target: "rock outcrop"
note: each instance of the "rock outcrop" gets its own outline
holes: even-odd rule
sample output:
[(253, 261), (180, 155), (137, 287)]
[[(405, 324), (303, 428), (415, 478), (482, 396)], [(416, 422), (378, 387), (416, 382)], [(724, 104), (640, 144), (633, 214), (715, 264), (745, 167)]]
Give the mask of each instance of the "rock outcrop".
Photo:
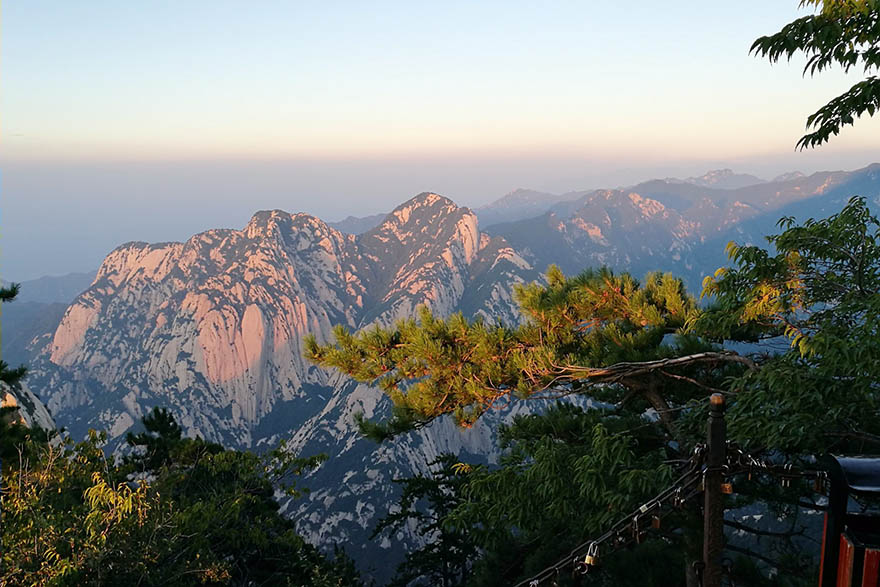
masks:
[(0, 381), (0, 408), (17, 408), (10, 416), (13, 420), (23, 424), (29, 428), (41, 428), (48, 431), (56, 430), (56, 425), (51, 415), (39, 398), (24, 384), (20, 383), (13, 387)]

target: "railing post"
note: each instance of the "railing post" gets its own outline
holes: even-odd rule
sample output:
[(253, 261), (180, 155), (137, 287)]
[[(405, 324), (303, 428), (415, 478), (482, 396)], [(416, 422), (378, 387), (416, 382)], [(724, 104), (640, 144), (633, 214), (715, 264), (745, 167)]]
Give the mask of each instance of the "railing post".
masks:
[(721, 393), (711, 395), (707, 432), (707, 466), (704, 485), (704, 540), (703, 559), (704, 565), (702, 587), (720, 587), (722, 572), (721, 562), (724, 543), (723, 524), (724, 509), (722, 487), (722, 469), (726, 459), (726, 426), (724, 418), (725, 398)]

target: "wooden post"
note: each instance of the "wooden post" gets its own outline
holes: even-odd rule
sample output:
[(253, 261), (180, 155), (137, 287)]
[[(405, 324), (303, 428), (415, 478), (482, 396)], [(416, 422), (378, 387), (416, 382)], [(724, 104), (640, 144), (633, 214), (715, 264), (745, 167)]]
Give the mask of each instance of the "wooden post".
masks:
[(723, 526), (724, 507), (721, 483), (723, 478), (721, 470), (726, 458), (726, 425), (724, 419), (725, 398), (721, 393), (711, 395), (707, 435), (707, 467), (704, 486), (704, 540), (703, 559), (704, 565), (702, 587), (720, 587), (722, 572), (721, 560), (724, 543)]

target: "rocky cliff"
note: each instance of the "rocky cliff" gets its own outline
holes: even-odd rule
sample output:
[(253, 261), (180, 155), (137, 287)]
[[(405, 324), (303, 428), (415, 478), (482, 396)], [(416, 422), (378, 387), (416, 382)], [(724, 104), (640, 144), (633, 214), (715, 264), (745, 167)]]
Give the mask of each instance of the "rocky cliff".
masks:
[(425, 304), (443, 316), (465, 306), (469, 313), (516, 320), (510, 292), (514, 284), (536, 273), (504, 240), (480, 233), (475, 213), (435, 194), (425, 193), (398, 207), (378, 226), (359, 236), (341, 233), (313, 216), (275, 211), (257, 212), (242, 230), (209, 230), (181, 243), (126, 243), (107, 256), (91, 285), (69, 307), (32, 367), (28, 383), (40, 389), (48, 405), (75, 437), (92, 427), (105, 429), (117, 443), (152, 406), (168, 406), (189, 435), (200, 435), (230, 446), (259, 448), (292, 436), (295, 449), (307, 454), (328, 453), (332, 458), (307, 484), (315, 490), (308, 502), (290, 504), (305, 534), (318, 543), (338, 541), (379, 549), (367, 539), (377, 514), (383, 514), (395, 489), (390, 479), (421, 470), (442, 451), (485, 453), (494, 445), (488, 425), (461, 433), (444, 422), (392, 445), (379, 447), (361, 438), (354, 425), (354, 412), (374, 416), (386, 408), (380, 393), (313, 366), (303, 358), (302, 337), (309, 332), (325, 338), (336, 323), (356, 329), (374, 322), (387, 324)]
[(0, 381), (0, 408), (16, 408), (8, 417), (32, 429), (39, 428), (49, 431), (53, 431), (57, 428), (54, 420), (39, 398), (31, 392), (28, 386), (22, 383), (12, 386)]
[(479, 231), (475, 214), (435, 194), (422, 194), (394, 210), (379, 226), (359, 236), (341, 233), (314, 217), (277, 211), (258, 212), (242, 230), (210, 230), (181, 243), (127, 243), (107, 256), (91, 286), (68, 307), (31, 378), (43, 382), (50, 410), (76, 416), (71, 430), (96, 425), (107, 427), (114, 438), (122, 434), (153, 404), (172, 406), (186, 430), (237, 446), (254, 446), (256, 428), (283, 403), (303, 398), (305, 388), (330, 386), (333, 375), (315, 368), (303, 359), (301, 339), (309, 331), (325, 337), (336, 323), (356, 329), (375, 321), (387, 324), (425, 304), (440, 314), (449, 314), (466, 300), (472, 312), (515, 319), (508, 291), (532, 268), (501, 239), (491, 239)]

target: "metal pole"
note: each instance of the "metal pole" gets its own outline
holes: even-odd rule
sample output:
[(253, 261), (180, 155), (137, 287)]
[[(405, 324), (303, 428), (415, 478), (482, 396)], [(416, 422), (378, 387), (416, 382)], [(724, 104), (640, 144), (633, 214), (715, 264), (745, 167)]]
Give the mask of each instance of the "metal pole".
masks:
[(704, 541), (703, 558), (704, 566), (702, 587), (720, 587), (722, 572), (721, 561), (724, 542), (723, 527), (724, 504), (721, 485), (722, 479), (722, 470), (726, 457), (726, 425), (724, 419), (725, 398), (721, 393), (711, 395), (707, 435), (707, 466), (704, 487)]

